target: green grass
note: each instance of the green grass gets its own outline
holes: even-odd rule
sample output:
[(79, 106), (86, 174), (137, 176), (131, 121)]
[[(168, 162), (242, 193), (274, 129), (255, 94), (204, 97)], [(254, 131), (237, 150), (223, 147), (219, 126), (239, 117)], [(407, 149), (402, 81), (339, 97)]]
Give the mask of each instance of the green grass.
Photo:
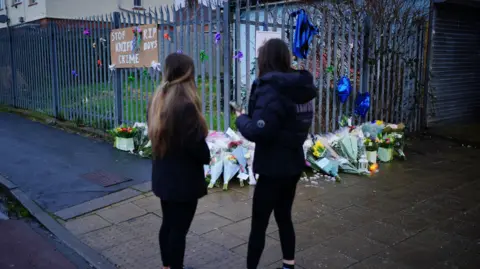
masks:
[[(114, 116), (114, 106), (115, 102), (113, 84), (109, 83), (103, 83), (92, 85), (80, 85), (63, 90), (59, 97), (61, 103), (59, 118), (76, 122), (79, 125), (86, 125), (101, 129), (106, 129), (113, 128)], [(128, 125), (136, 122), (145, 122), (147, 111), (147, 101), (152, 95), (156, 87), (155, 82), (148, 79), (143, 79), (141, 84), (140, 81), (126, 81), (122, 83), (123, 99), (123, 117)], [(212, 117), (213, 123), (210, 129), (219, 130), (224, 129), (223, 107), (220, 108), (220, 126), (218, 126), (217, 117), (217, 97), (216, 80), (212, 81), (213, 86), (210, 91), (210, 82), (207, 78), (203, 81), (199, 78), (197, 81), (198, 90), (200, 98), (202, 98), (202, 85), (204, 85), (205, 109), (205, 117), (208, 125), (210, 125), (210, 109), (212, 109)], [(230, 115), (230, 127), (235, 129), (235, 114)], [(213, 102), (209, 103), (211, 93)]]

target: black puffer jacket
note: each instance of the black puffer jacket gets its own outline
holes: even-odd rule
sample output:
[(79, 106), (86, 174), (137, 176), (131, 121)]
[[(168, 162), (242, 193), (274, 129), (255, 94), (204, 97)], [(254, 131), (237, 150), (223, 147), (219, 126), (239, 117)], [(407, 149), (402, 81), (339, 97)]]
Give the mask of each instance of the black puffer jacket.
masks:
[(287, 73), (271, 72), (257, 79), (252, 86), (248, 110), (248, 115), (243, 115), (237, 118), (236, 123), (238, 129), (245, 138), (256, 143), (254, 159), (253, 170), (260, 175), (277, 176), (291, 176), (300, 175), (304, 168), (305, 164), (303, 149), (303, 144), (307, 137), (313, 118), (313, 100), (316, 96), (317, 90), (314, 85), (312, 75), (306, 71), (294, 71)]

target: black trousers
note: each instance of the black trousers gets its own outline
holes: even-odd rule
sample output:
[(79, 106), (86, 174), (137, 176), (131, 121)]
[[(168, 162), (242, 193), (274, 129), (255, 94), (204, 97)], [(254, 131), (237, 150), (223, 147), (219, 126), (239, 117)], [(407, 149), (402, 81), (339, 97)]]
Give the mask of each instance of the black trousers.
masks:
[(162, 212), (163, 214), (163, 221), (160, 229), (159, 238), (160, 249), (163, 263), (164, 266), (173, 269), (182, 269), (183, 265), (186, 242), (186, 237), (195, 213), (198, 203), (198, 199), (191, 202), (183, 202), (161, 201)]
[(260, 175), (259, 179), (254, 191), (251, 230), (248, 246), (247, 265), (247, 269), (256, 269), (259, 263), (265, 244), (266, 231), (272, 211), (273, 211), (278, 226), (283, 256), (284, 260), (294, 260), (295, 246), (295, 235), (291, 213), (296, 190), (296, 186), (299, 180), (300, 176), (280, 178)]

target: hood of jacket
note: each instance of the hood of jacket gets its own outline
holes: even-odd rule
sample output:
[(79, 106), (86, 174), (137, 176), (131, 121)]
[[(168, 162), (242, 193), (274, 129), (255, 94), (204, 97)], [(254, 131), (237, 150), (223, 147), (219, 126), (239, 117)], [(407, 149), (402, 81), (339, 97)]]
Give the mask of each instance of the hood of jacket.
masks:
[(278, 91), (281, 94), (287, 97), (297, 104), (304, 104), (312, 100), (317, 97), (317, 93), (318, 91), (314, 84), (313, 77), (310, 72), (303, 70), (295, 70), (289, 73), (277, 72), (270, 72), (259, 78), (260, 85), (267, 84)]

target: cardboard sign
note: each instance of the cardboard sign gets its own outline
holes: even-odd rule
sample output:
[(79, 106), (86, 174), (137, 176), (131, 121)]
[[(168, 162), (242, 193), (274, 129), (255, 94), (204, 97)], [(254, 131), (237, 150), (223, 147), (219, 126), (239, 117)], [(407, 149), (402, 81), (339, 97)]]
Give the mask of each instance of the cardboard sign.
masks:
[[(112, 30), (110, 40), (112, 64), (117, 68), (132, 68), (151, 67), (152, 61), (157, 62), (159, 61), (158, 41), (158, 34), (157, 25), (153, 24), (144, 25), (126, 28), (116, 29)], [(134, 30), (139, 32), (136, 38)], [(138, 36), (142, 36), (140, 42), (138, 42)]]
[(268, 40), (276, 38), (281, 39), (281, 32), (267, 31), (256, 31), (256, 44), (255, 42), (256, 50), (256, 58), (257, 56), (258, 58), (259, 48), (265, 44)]

